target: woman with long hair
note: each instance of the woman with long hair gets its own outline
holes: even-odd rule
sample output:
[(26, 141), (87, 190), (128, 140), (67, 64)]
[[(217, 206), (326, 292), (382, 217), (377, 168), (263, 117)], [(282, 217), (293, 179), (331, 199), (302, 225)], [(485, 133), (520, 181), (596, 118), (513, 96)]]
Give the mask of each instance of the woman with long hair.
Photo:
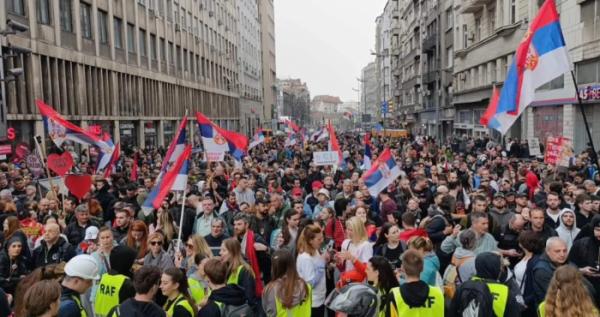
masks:
[(162, 294), (168, 299), (163, 307), (168, 317), (195, 317), (196, 313), (195, 303), (189, 294), (187, 279), (184, 273), (179, 268), (171, 267), (163, 272), (160, 282), (160, 287)]
[(223, 262), (228, 268), (228, 275), (227, 284), (235, 284), (240, 286), (243, 288), (250, 306), (256, 307), (257, 303), (257, 297), (255, 284), (256, 282), (254, 273), (251, 267), (243, 258), (240, 242), (235, 238), (229, 238), (223, 241), (219, 254)]
[(139, 220), (135, 220), (130, 227), (127, 235), (126, 244), (129, 247), (133, 249), (138, 253), (136, 263), (143, 263), (143, 259), (147, 253), (148, 247), (148, 229), (146, 225), (143, 221)]
[(376, 233), (377, 229), (375, 224), (369, 217), (368, 207), (357, 207), (354, 211), (354, 215), (359, 218), (360, 218), (363, 223), (364, 224), (367, 235), (371, 241), (376, 241), (377, 237)]
[(157, 211), (156, 223), (150, 225), (149, 230), (150, 233), (153, 233), (157, 231), (161, 231), (164, 237), (163, 246), (166, 249), (172, 240), (175, 238), (178, 231), (177, 227), (172, 216), (168, 211), (168, 202), (165, 207), (164, 203)]
[(25, 294), (33, 285), (42, 280), (55, 280), (60, 282), (65, 275), (64, 270), (65, 262), (55, 264), (51, 264), (37, 268), (23, 278), (17, 286), (14, 296), (14, 311), (16, 317), (23, 317), (27, 316), (25, 310), (25, 301), (24, 303)]
[(326, 268), (330, 259), (329, 252), (320, 253), (320, 249), (324, 239), (322, 230), (317, 225), (309, 225), (302, 230), (298, 242), (298, 256), (296, 261), (296, 265), (300, 277), (312, 287), (312, 307), (311, 311), (313, 316), (320, 316), (324, 315), (324, 302), (327, 294), (326, 289)]
[(296, 243), (298, 236), (299, 230), (298, 232), (300, 218), (300, 214), (296, 210), (292, 209), (288, 209), (284, 215), (283, 223), (281, 231), (284, 242), (283, 245), (289, 248), (294, 254), (296, 247)]
[(595, 306), (593, 300), (584, 286), (583, 277), (577, 268), (569, 265), (563, 265), (556, 270), (551, 280), (546, 294), (545, 301), (540, 304), (538, 308), (538, 315), (544, 317), (597, 317), (599, 312)]
[(175, 266), (185, 270), (187, 277), (191, 276), (196, 272), (197, 268), (194, 260), (195, 256), (199, 254), (205, 257), (212, 257), (212, 252), (207, 242), (202, 236), (198, 235), (190, 235), (185, 245), (185, 258), (181, 259), (176, 258), (175, 262)]
[(393, 296), (391, 293), (391, 289), (400, 286), (394, 272), (394, 269), (388, 260), (381, 256), (375, 256), (368, 260), (366, 271), (367, 279), (377, 290), (380, 300), (380, 306), (379, 311), (384, 313), (384, 316), (390, 316), (391, 312), (391, 308), (390, 303)]
[(400, 239), (400, 230), (397, 225), (389, 223), (385, 223), (381, 228), (379, 236), (374, 246), (375, 254), (382, 256), (389, 261), (392, 266), (396, 268), (399, 268), (401, 254), (405, 251), (406, 247), (402, 243)]
[(36, 283), (26, 291), (24, 298), (26, 316), (31, 317), (51, 317), (58, 316), (58, 312), (60, 304), (60, 300), (62, 289), (58, 281), (54, 280), (43, 280)]
[(339, 262), (344, 261), (342, 269), (345, 271), (350, 271), (355, 270), (354, 262), (358, 261), (364, 264), (373, 256), (373, 249), (371, 244), (368, 239), (367, 234), (363, 220), (359, 217), (355, 216), (346, 221), (346, 229), (347, 239), (344, 240), (342, 244), (341, 251), (336, 255)]
[(3, 248), (6, 249), (8, 248), (7, 242), (11, 240), (13, 237), (17, 237), (21, 241), (23, 250), (22, 255), (29, 261), (31, 253), (28, 244), (27, 237), (21, 228), (20, 220), (15, 216), (8, 216), (3, 223)]
[(163, 248), (163, 244), (165, 239), (161, 231), (157, 231), (150, 234), (148, 240), (148, 247), (149, 251), (146, 255), (144, 259), (144, 266), (156, 266), (162, 271), (175, 265), (172, 259), (166, 252)]
[(322, 316), (323, 314), (319, 315), (311, 314), (311, 304), (312, 300), (311, 291), (311, 287), (300, 277), (296, 268), (296, 263), (293, 253), (286, 249), (282, 249), (275, 252), (272, 257), (271, 271), (272, 280), (265, 288), (263, 292), (262, 301), (263, 309), (268, 317), (275, 316)]

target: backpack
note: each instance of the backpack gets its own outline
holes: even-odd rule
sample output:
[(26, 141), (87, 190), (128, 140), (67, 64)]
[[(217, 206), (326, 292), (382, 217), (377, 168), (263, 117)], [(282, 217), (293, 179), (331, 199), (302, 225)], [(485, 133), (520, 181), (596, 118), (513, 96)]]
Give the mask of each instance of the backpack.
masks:
[(465, 262), (474, 256), (467, 256), (469, 257), (461, 258), (460, 260), (453, 257), (452, 263), (448, 265), (443, 275), (443, 289), (444, 295), (448, 298), (452, 299), (453, 298), (457, 288), (463, 283), (463, 281), (459, 273), (459, 269)]
[(454, 299), (453, 300), (453, 312), (455, 316), (470, 317), (480, 317), (495, 316), (493, 309), (493, 297), (486, 283), (480, 280), (471, 280), (464, 282), (458, 290)]
[(256, 317), (254, 310), (246, 303), (238, 306), (215, 302), (219, 308), (221, 317)]

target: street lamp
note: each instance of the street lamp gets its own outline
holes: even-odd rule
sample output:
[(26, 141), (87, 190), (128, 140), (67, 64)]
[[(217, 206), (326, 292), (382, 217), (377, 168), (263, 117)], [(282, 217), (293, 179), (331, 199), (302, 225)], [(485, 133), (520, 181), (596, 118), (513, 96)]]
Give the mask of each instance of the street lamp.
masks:
[[(6, 24), (6, 29), (0, 31), (0, 140), (5, 139), (7, 135), (7, 120), (6, 93), (6, 82), (16, 80), (24, 72), (23, 68), (13, 68), (8, 70), (8, 76), (5, 77), (4, 68), (4, 58), (2, 50), (2, 45), (7, 36), (16, 34), (21, 32), (25, 32), (29, 30), (29, 26), (13, 20), (8, 20)], [(12, 46), (8, 42), (8, 46), (11, 50), (11, 54), (6, 55), (6, 58), (10, 58), (18, 56), (13, 53)], [(26, 49), (21, 50), (24, 52), (30, 51)]]

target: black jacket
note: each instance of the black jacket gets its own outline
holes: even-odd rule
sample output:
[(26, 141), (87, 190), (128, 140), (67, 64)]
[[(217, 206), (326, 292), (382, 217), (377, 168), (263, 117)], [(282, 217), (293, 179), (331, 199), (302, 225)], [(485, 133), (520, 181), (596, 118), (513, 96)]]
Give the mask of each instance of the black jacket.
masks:
[(7, 293), (14, 294), (17, 285), (23, 277), (27, 275), (29, 271), (24, 257), (22, 256), (17, 257), (15, 261), (11, 261), (8, 255), (7, 251), (3, 250), (0, 253), (0, 287)]
[[(592, 267), (596, 267), (600, 253), (600, 242), (593, 236), (583, 238), (574, 242), (569, 253), (569, 261), (578, 267), (581, 268), (588, 266)], [(594, 286), (596, 303), (600, 303), (600, 278), (586, 276), (587, 280)]]
[(229, 284), (222, 288), (212, 291), (209, 297), (206, 305), (202, 307), (198, 313), (198, 317), (226, 317), (221, 315), (221, 311), (215, 301), (222, 303), (225, 305), (239, 306), (246, 303), (246, 299), (244, 295), (244, 291), (241, 287), (237, 285)]
[(68, 225), (64, 233), (67, 237), (69, 243), (76, 247), (84, 240), (85, 236), (85, 231), (88, 227), (93, 226), (98, 226), (91, 220), (84, 226), (86, 227), (81, 227), (76, 220), (68, 224)]
[(131, 298), (126, 300), (120, 305), (114, 308), (108, 315), (110, 317), (124, 316), (139, 317), (166, 317), (166, 314), (164, 310), (154, 302), (142, 302)]
[[(188, 237), (192, 234), (196, 215), (196, 210), (189, 207), (184, 207), (184, 216), (182, 228), (182, 241), (187, 241)], [(181, 215), (181, 205), (177, 205), (168, 210), (175, 221), (179, 224)]]
[(36, 268), (50, 264), (53, 264), (63, 262), (67, 262), (76, 255), (75, 247), (68, 243), (63, 237), (59, 237), (58, 241), (49, 249), (45, 240), (42, 240), (39, 246), (33, 250), (33, 268)]
[(115, 215), (113, 207), (116, 200), (113, 194), (108, 191), (109, 188), (108, 185), (103, 185), (105, 186), (96, 193), (95, 197), (99, 202), (102, 208), (103, 212), (103, 221), (114, 221)]

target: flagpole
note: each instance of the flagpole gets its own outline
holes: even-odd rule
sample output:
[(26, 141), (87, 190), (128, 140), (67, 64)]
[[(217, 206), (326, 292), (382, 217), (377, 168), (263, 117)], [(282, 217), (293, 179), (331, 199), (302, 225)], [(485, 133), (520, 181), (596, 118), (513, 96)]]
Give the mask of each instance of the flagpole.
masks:
[(181, 210), (179, 225), (178, 239), (177, 250), (180, 250), (181, 244), (182, 228), (184, 215), (185, 205), (185, 190), (184, 190), (180, 193), (182, 197)]
[(600, 165), (598, 161), (598, 156), (596, 151), (595, 148), (592, 136), (590, 131), (586, 114), (583, 105), (579, 92), (578, 85), (577, 83), (575, 74), (573, 70), (571, 70), (571, 74), (578, 102), (579, 108), (583, 118), (589, 142), (593, 152), (592, 157), (593, 162), (599, 166), (600, 168)]
[(45, 151), (45, 147), (42, 146), (42, 137), (38, 135), (36, 136), (35, 137), (35, 141), (36, 147), (40, 156), (41, 156), (41, 162), (44, 166), (46, 171), (48, 180), (50, 185), (50, 190), (53, 191), (53, 184), (49, 168), (47, 164), (47, 159)]

